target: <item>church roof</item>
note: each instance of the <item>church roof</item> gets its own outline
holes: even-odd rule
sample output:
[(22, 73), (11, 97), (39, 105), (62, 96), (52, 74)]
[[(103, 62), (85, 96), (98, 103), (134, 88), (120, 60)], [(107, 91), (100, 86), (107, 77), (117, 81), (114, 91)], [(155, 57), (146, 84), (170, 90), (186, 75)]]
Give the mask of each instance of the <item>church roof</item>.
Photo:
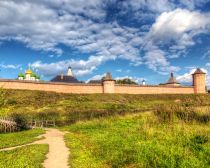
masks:
[(199, 68), (197, 68), (195, 72), (192, 74), (205, 74), (205, 72), (204, 72)]
[(32, 74), (33, 73), (32, 70), (28, 69), (28, 71), (27, 69), (25, 73), (28, 74)]
[(57, 82), (72, 83), (80, 83), (76, 78), (72, 76), (62, 75), (58, 75), (51, 80), (53, 82)]
[(167, 83), (168, 84), (179, 84), (173, 74), (172, 72), (171, 75)]
[(113, 80), (111, 73), (108, 72), (105, 77), (102, 78), (102, 80), (109, 80), (107, 81), (112, 80)]

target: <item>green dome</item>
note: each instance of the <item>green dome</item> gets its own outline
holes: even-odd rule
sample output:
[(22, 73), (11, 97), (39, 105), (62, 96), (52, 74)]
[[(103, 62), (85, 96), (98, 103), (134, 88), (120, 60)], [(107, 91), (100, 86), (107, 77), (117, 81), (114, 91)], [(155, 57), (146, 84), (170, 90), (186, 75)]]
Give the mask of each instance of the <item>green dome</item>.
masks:
[(33, 73), (32, 72), (31, 77), (35, 77), (35, 79), (37, 75)]
[(37, 75), (36, 74), (36, 79), (40, 79), (41, 78)]
[(21, 73), (17, 76), (19, 77), (23, 77), (25, 76)]

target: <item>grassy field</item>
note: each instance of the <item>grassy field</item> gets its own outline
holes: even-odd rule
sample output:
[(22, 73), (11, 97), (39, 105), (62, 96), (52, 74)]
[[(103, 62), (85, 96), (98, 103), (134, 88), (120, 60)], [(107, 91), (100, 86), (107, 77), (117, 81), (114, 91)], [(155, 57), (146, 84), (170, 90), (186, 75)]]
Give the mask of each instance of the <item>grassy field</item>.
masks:
[(33, 91), (21, 90), (4, 90), (2, 96), (0, 96), (0, 116), (11, 115), (11, 113), (18, 113), (24, 115), (30, 119), (32, 118), (41, 120), (44, 119), (55, 119), (58, 125), (73, 123), (77, 121), (86, 120), (90, 120), (94, 118), (97, 118), (109, 116), (113, 116), (117, 114), (123, 115), (127, 113), (136, 113), (149, 110), (153, 110), (157, 105), (168, 104), (174, 104), (172, 103), (180, 104), (186, 106), (210, 106), (210, 95), (137, 95), (115, 94), (73, 94), (62, 94), (50, 92)]
[[(85, 95), (81, 94), (62, 94), (50, 92), (11, 90), (0, 90), (0, 116), (9, 116), (14, 113), (18, 114), (28, 119), (36, 119), (40, 120), (51, 119), (56, 119), (56, 124), (62, 126), (61, 129), (69, 132), (65, 138), (67, 146), (70, 148), (71, 154), (69, 159), (70, 165), (74, 168), (84, 168), (88, 167), (93, 168), (116, 168), (169, 167), (182, 167), (203, 168), (210, 167), (210, 94), (196, 95), (144, 95), (98, 94)], [(44, 133), (40, 130), (34, 130), (10, 134), (0, 134), (0, 148), (22, 144), (33, 141), (37, 135)], [(33, 164), (25, 156), (27, 152), (31, 152), (35, 155), (34, 159), (40, 160), (34, 166), (39, 167), (45, 151), (48, 147), (37, 146), (31, 150), (29, 147), (19, 149), (20, 157), (18, 154), (17, 163), (21, 165), (23, 160), (28, 165)], [(0, 153), (0, 163), (11, 164), (8, 159), (13, 157), (16, 151), (12, 151), (4, 154)], [(1, 158), (5, 154), (5, 158)]]
[(39, 139), (36, 138), (36, 137), (42, 134), (44, 134), (45, 131), (41, 129), (32, 129), (34, 130), (30, 130), (13, 133), (1, 134), (0, 135), (0, 149), (7, 148), (7, 147), (11, 147), (25, 144), (32, 142)]
[(31, 146), (24, 147), (9, 151), (0, 152), (0, 168), (43, 168), (42, 164), (48, 151), (48, 145), (29, 145)]
[(87, 122), (80, 122), (65, 128), (70, 133), (66, 135), (66, 142), (71, 151), (70, 163), (73, 168), (84, 168), (88, 167), (93, 168), (117, 168), (126, 167), (130, 168), (143, 167), (163, 167), (174, 168), (180, 167), (203, 168), (210, 167), (210, 123), (203, 124), (196, 122), (198, 121), (186, 122), (178, 119), (172, 123), (170, 122), (160, 122), (158, 117), (151, 112), (143, 114), (129, 115), (122, 117), (113, 117), (105, 119), (98, 119)]
[[(29, 146), (23, 147), (8, 151), (1, 151), (0, 154), (0, 168), (42, 168), (41, 162), (42, 163), (43, 162), (48, 151), (48, 145), (31, 145)], [(32, 129), (34, 130), (30, 130), (18, 132), (14, 133), (0, 134), (0, 149), (16, 146), (30, 143), (34, 141), (39, 140), (36, 137), (44, 133), (45, 131), (41, 129)]]

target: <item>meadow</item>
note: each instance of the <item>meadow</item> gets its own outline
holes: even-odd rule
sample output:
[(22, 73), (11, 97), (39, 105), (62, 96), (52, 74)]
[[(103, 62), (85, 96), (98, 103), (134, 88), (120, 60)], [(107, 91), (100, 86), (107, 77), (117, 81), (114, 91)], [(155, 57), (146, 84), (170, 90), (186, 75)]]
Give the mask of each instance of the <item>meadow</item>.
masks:
[(0, 168), (43, 168), (42, 164), (45, 159), (45, 156), (48, 152), (48, 145), (29, 145), (31, 146), (27, 146), (9, 151), (6, 151), (0, 152)]
[(133, 115), (117, 116), (104, 119), (96, 119), (92, 121), (84, 122), (79, 122), (76, 124), (64, 128), (64, 130), (71, 132), (66, 135), (66, 142), (71, 151), (71, 155), (69, 159), (72, 168), (83, 168), (87, 167), (94, 168), (129, 168), (156, 167), (179, 168), (177, 167), (205, 168), (210, 167), (210, 135), (209, 137), (210, 129), (210, 124), (197, 122), (196, 120), (188, 122), (178, 119), (172, 122), (163, 122), (153, 113), (147, 112), (143, 114), (142, 113)]
[[(65, 136), (65, 141), (71, 152), (69, 159), (69, 164), (74, 168), (84, 168), (88, 167), (93, 168), (116, 168), (171, 167), (184, 167), (203, 168), (210, 167), (210, 94), (192, 95), (141, 95), (111, 94), (93, 94), (89, 95), (85, 94), (62, 94), (50, 92), (31, 91), (21, 90), (0, 90), (0, 116), (13, 116), (18, 115), (27, 120), (35, 119), (40, 120), (54, 119), (59, 129), (69, 132)], [(34, 145), (7, 152), (0, 152), (0, 165), (13, 165), (14, 159), (12, 159), (18, 152), (17, 163), (21, 168), (23, 161), (29, 167), (40, 167), (47, 151), (49, 147), (42, 145)], [(39, 130), (31, 130), (8, 134), (0, 134), (0, 148), (23, 144), (34, 141), (36, 137), (44, 132)], [(34, 160), (26, 157), (27, 153), (34, 156)]]
[(142, 112), (150, 110), (155, 110), (156, 106), (172, 104), (176, 104), (187, 107), (191, 107), (210, 106), (210, 95), (137, 95), (115, 94), (63, 94), (51, 92), (32, 91), (22, 90), (4, 90), (2, 96), (0, 96), (0, 116), (9, 116), (15, 113), (21, 115), (25, 117), (29, 120), (31, 119), (42, 120), (56, 120), (57, 125), (62, 125), (71, 124), (83, 120), (90, 120), (96, 118), (118, 115), (122, 115)]
[[(31, 145), (19, 148), (8, 151), (1, 151), (0, 154), (0, 168), (27, 168), (25, 167), (34, 168), (42, 168), (42, 163), (44, 160), (48, 151), (48, 145)], [(45, 131), (41, 129), (32, 129), (34, 130), (30, 130), (18, 132), (14, 133), (0, 134), (0, 149), (12, 147), (27, 144), (32, 142), (38, 140), (37, 137), (38, 136), (44, 133)]]

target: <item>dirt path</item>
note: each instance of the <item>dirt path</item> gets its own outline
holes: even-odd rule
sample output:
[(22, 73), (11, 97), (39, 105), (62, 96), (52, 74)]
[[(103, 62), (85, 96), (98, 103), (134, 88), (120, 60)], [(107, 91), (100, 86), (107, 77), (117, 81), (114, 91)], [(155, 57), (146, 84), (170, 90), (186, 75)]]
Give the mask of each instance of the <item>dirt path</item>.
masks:
[(6, 151), (11, 150), (25, 146), (35, 144), (48, 144), (49, 146), (49, 152), (46, 157), (48, 158), (44, 161), (43, 166), (46, 168), (68, 168), (68, 161), (69, 151), (67, 147), (65, 145), (64, 138), (64, 134), (66, 134), (62, 132), (57, 129), (46, 129), (46, 133), (41, 136), (45, 138), (44, 139), (36, 141), (32, 143), (24, 145), (8, 148), (7, 148), (0, 150), (1, 151)]

